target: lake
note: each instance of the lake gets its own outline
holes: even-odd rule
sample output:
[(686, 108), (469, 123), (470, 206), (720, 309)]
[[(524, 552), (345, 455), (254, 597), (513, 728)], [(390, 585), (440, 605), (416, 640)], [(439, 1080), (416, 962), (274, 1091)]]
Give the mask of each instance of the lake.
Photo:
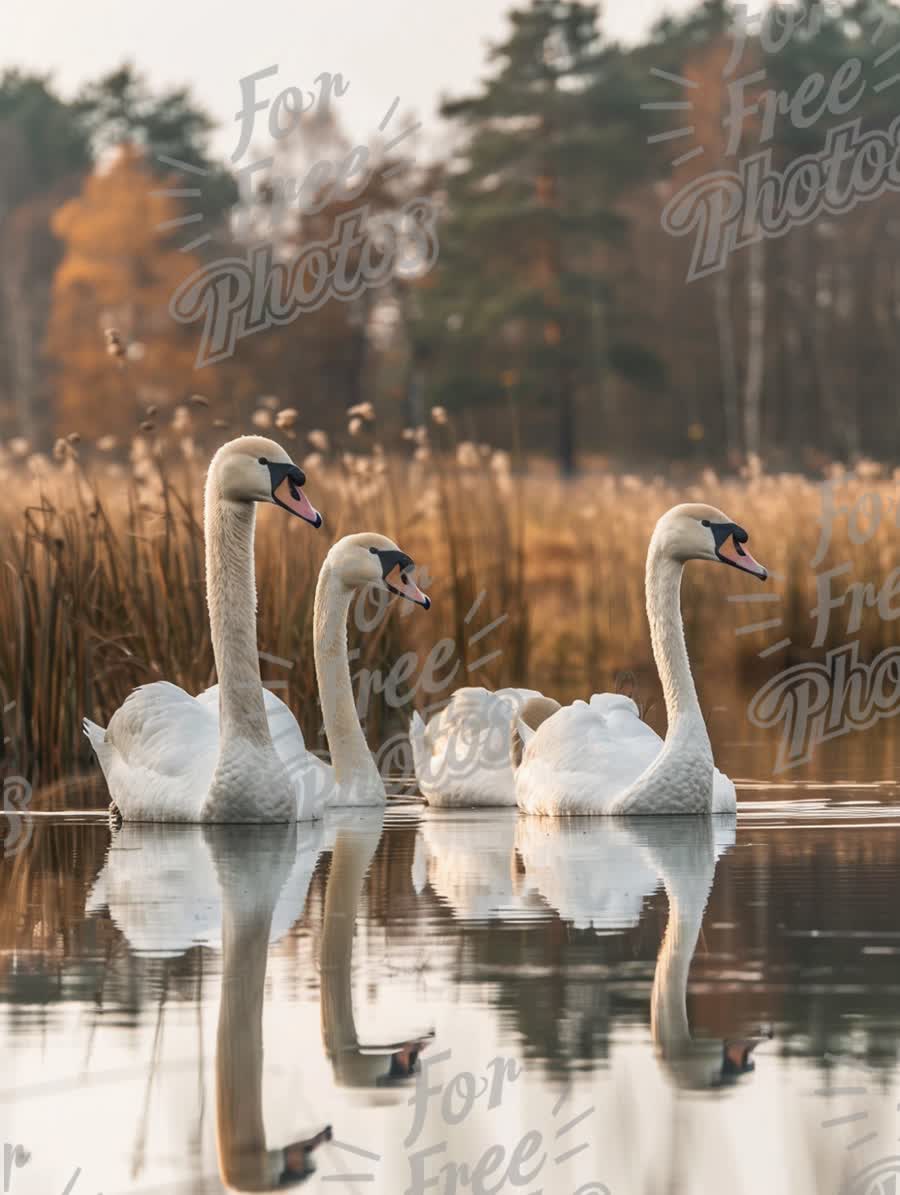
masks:
[[(332, 814), (324, 825), (291, 827), (110, 827), (103, 813), (34, 816), (30, 841), (2, 870), (3, 1190), (22, 1195), (276, 1190), (296, 1183), (321, 1192), (545, 1192), (586, 1195), (893, 1192), (900, 1173), (897, 1114), (900, 1095), (900, 815), (885, 759), (886, 727), (830, 745), (816, 778), (789, 773), (741, 787), (736, 819), (534, 819), (507, 810), (447, 813), (401, 799), (376, 813)], [(721, 744), (732, 775), (750, 774), (758, 742)], [(848, 752), (858, 784), (847, 783)]]

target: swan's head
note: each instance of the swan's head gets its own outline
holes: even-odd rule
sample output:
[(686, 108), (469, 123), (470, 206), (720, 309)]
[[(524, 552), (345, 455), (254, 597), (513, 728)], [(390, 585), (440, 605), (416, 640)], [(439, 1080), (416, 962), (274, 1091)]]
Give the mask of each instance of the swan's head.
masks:
[(337, 542), (329, 551), (326, 562), (347, 588), (354, 590), (376, 584), (429, 610), (431, 604), (430, 599), (417, 586), (414, 579), (414, 561), (387, 537), (374, 533), (361, 533), (347, 536)]
[(769, 576), (766, 568), (757, 562), (746, 548), (748, 533), (719, 509), (705, 504), (681, 504), (670, 509), (657, 523), (652, 541), (657, 549), (677, 561), (704, 560), (724, 563), (749, 573), (763, 581)]
[(221, 499), (234, 502), (265, 502), (277, 504), (317, 528), (323, 524), (322, 516), (312, 506), (302, 489), (306, 480), (304, 472), (294, 463), (282, 447), (268, 438), (257, 436), (242, 436), (221, 446), (211, 461), (208, 477), (208, 486), (213, 487)]

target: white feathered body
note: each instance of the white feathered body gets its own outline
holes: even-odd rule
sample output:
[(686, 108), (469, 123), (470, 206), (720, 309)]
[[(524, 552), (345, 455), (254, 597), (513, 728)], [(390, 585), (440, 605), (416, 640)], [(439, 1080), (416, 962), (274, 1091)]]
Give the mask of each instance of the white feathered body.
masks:
[[(87, 719), (84, 725), (106, 779), (111, 797), (125, 820), (151, 822), (283, 822), (321, 818), (329, 787), (328, 768), (305, 750), (300, 729), (287, 707), (272, 693), (264, 691), (266, 713), (273, 732), (270, 744), (237, 737), (226, 743), (220, 760), (218, 685), (195, 698), (170, 682), (158, 682), (137, 688), (114, 714), (106, 730)], [(292, 731), (285, 734), (289, 719)]]
[(715, 769), (711, 745), (691, 672), (681, 612), (681, 584), (685, 562), (690, 559), (720, 560), (711, 528), (714, 522), (734, 528), (723, 513), (701, 504), (675, 506), (657, 522), (648, 550), (645, 577), (646, 607), (654, 658), (658, 668), (669, 722), (665, 743), (641, 720), (635, 703), (623, 694), (597, 694), (587, 703), (578, 701), (550, 716), (532, 732), (526, 712), (516, 727), (525, 746), (515, 776), (517, 803), (524, 812), (552, 816), (601, 815), (705, 815), (736, 811), (734, 784)]
[[(518, 805), (525, 813), (561, 816), (608, 814), (647, 815), (710, 812), (733, 813), (736, 808), (734, 784), (714, 767), (704, 726), (697, 732), (684, 722), (666, 744), (640, 716), (635, 702), (621, 694), (595, 694), (589, 702), (577, 701), (554, 714), (533, 732), (520, 724), (519, 732), (525, 742), (521, 764), (514, 779)], [(640, 790), (635, 794), (634, 787), (640, 780)]]
[(493, 692), (481, 687), (466, 687), (456, 691), (445, 708), (433, 716), (426, 725), (418, 713), (413, 714), (409, 733), (418, 788), (429, 805), (441, 807), (513, 806), (516, 800), (511, 751), (511, 731), (524, 705), (541, 695), (536, 690), (507, 688)]

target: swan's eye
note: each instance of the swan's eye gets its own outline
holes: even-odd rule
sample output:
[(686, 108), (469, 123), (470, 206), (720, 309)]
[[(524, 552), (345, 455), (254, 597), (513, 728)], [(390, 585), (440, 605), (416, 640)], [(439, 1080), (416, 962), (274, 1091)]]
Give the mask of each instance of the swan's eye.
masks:
[(711, 527), (711, 522), (707, 519), (703, 519), (701, 522), (703, 527)]
[(266, 457), (261, 457), (257, 459), (259, 464), (263, 465), (268, 465), (268, 461)]
[(371, 554), (377, 554), (378, 550), (378, 549), (374, 547), (370, 547), (369, 550)]

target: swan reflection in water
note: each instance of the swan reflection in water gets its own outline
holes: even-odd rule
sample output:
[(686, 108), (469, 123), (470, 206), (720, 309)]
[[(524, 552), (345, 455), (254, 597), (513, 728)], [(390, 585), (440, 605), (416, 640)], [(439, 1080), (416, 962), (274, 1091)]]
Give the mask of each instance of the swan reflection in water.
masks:
[(717, 821), (724, 821), (732, 846), (734, 841), (734, 819), (678, 819), (678, 824), (629, 827), (655, 867), (666, 892), (669, 905), (668, 923), (657, 961), (651, 997), (651, 1033), (660, 1061), (677, 1085), (693, 1090), (730, 1084), (754, 1069), (753, 1051), (767, 1036), (741, 1037), (718, 1040), (692, 1037), (686, 1005), (689, 970), (702, 926), (703, 915), (712, 888), (718, 853), (716, 849)]
[(268, 949), (302, 916), (313, 871), (322, 845), (322, 828), (308, 825), (174, 826), (125, 823), (113, 836), (105, 865), (88, 899), (87, 912), (98, 912), (104, 905), (136, 955), (173, 958), (198, 944), (222, 949), (222, 983), (216, 1043), (215, 1076), (217, 1149), (221, 1179), (230, 1191), (272, 1192), (305, 1181), (313, 1172), (315, 1148), (332, 1137), (330, 1125), (275, 1149), (268, 1146), (262, 1108), (263, 1052), (262, 1020)]
[(366, 875), (381, 838), (384, 816), (382, 808), (331, 814), (330, 825), (339, 817), (328, 878), (320, 949), (321, 971), (321, 1021), (323, 1042), (337, 1084), (341, 1087), (380, 1091), (382, 1103), (388, 1099), (391, 1088), (403, 1086), (415, 1075), (419, 1067), (419, 1056), (434, 1037), (431, 1031), (388, 1042), (362, 1042), (357, 1029), (352, 996), (352, 961), (355, 926)]
[(430, 814), (421, 825), (416, 849), (424, 880), (456, 917), (468, 920), (527, 920), (551, 909), (576, 928), (608, 933), (636, 928), (648, 898), (662, 885), (668, 897), (669, 917), (657, 959), (650, 1003), (651, 1037), (661, 1066), (677, 1087), (708, 1090), (733, 1082), (754, 1069), (753, 1051), (766, 1037), (693, 1038), (687, 1014), (688, 977), (719, 858), (735, 844), (735, 817), (541, 818), (496, 814), (487, 819), (478, 814), (453, 818)]
[(649, 817), (621, 818), (605, 823), (585, 818), (555, 819), (521, 818), (517, 825), (516, 849), (524, 867), (525, 883), (535, 888), (564, 920), (603, 931), (638, 925), (645, 900), (662, 884), (668, 899), (669, 917), (657, 959), (650, 1001), (651, 1036), (659, 1061), (671, 1080), (681, 1088), (700, 1089), (722, 1086), (755, 1069), (751, 1053), (764, 1038), (705, 1039), (692, 1037), (686, 1006), (689, 973), (719, 857), (734, 845), (736, 818), (728, 815), (701, 817)]
[[(217, 1147), (221, 1179), (233, 1191), (265, 1191), (300, 1182), (312, 1172), (315, 1149), (331, 1135), (328, 1127), (272, 1149), (266, 1139), (262, 1103), (263, 1054), (262, 1017), (268, 948), (302, 916), (312, 875), (322, 846), (332, 846), (321, 939), (321, 1030), (326, 1053), (338, 1085), (365, 1093), (366, 1102), (402, 1101), (432, 1033), (406, 1033), (388, 1042), (366, 1043), (357, 1028), (352, 999), (353, 938), (367, 872), (381, 838), (384, 813), (381, 809), (349, 813), (323, 826), (190, 827), (126, 824), (113, 836), (107, 860), (88, 900), (89, 912), (105, 907), (135, 953), (172, 958), (200, 944), (223, 950), (215, 1074)], [(693, 1089), (718, 1087), (753, 1069), (752, 1053), (759, 1039), (695, 1040), (686, 1011), (688, 975), (719, 856), (734, 843), (734, 818), (535, 819), (509, 811), (510, 816), (428, 815), (420, 828), (413, 880), (419, 890), (425, 880), (456, 916), (508, 920), (546, 917), (548, 906), (570, 923), (604, 932), (637, 926), (647, 899), (662, 883), (669, 901), (669, 919), (657, 961), (650, 1003), (651, 1036), (662, 1068), (678, 1086)]]
[(416, 838), (413, 868), (413, 886), (419, 894), (427, 883), (441, 903), (456, 919), (467, 921), (518, 921), (546, 917), (546, 906), (539, 896), (525, 887), (518, 871), (515, 847), (518, 819), (517, 810), (493, 809), (489, 810), (472, 809), (458, 812), (430, 811), (421, 823)]

